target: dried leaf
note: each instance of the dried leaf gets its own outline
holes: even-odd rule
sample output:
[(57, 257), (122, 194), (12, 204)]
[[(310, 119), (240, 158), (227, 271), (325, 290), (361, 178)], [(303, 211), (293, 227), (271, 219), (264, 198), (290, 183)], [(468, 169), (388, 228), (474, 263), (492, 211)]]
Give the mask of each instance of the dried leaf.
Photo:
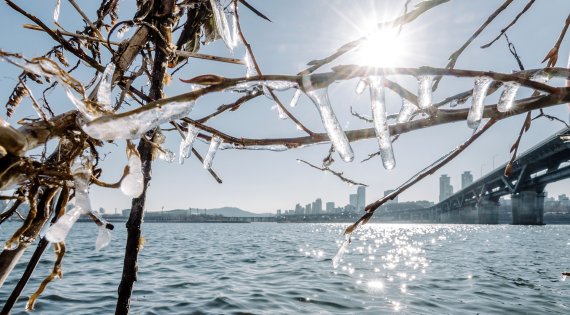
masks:
[(509, 161), (509, 162), (506, 167), (504, 171), (504, 175), (505, 177), (509, 177), (511, 174), (513, 169), (512, 162)]
[(548, 60), (547, 67), (552, 67), (556, 65), (558, 57), (558, 47), (556, 46), (550, 50), (542, 62), (544, 63), (544, 62)]
[(195, 84), (202, 85), (213, 85), (222, 83), (226, 81), (227, 80), (223, 77), (217, 76), (218, 75), (206, 74), (208, 75), (203, 75), (195, 77), (191, 79), (178, 79), (181, 81), (185, 83)]

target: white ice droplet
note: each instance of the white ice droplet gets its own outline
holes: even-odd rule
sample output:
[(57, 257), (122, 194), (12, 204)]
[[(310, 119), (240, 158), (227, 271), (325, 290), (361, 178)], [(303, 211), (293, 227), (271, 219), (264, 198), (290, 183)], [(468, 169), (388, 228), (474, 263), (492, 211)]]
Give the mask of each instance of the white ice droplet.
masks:
[(515, 97), (518, 90), (520, 86), (520, 84), (516, 82), (508, 82), (504, 83), (504, 89), (499, 99), (499, 101), (497, 105), (497, 110), (500, 112), (506, 112), (512, 109), (514, 102)]
[(391, 141), (389, 128), (387, 122), (386, 106), (384, 85), (383, 81), (383, 77), (377, 76), (368, 77), (371, 101), (371, 109), (373, 117), (374, 126), (378, 141), (380, 153), (384, 167), (389, 170), (393, 169), (395, 166), (395, 160)]
[(301, 94), (301, 90), (299, 89), (297, 89), (290, 103), (290, 107), (295, 107), (297, 104)]
[(110, 107), (111, 103), (112, 83), (112, 77), (115, 70), (115, 66), (114, 62), (110, 62), (106, 67), (102, 75), (102, 77), (97, 90), (97, 101), (102, 105), (108, 110), (112, 110)]
[(272, 109), (276, 110), (278, 113), (278, 115), (279, 119), (284, 120), (289, 118), (283, 109), (277, 104), (276, 104), (272, 106)]
[(417, 77), (418, 81), (418, 105), (420, 109), (426, 109), (432, 106), (432, 94), (433, 76), (429, 75), (422, 75)]
[(342, 258), (344, 254), (347, 250), (350, 243), (350, 239), (346, 239), (336, 253), (332, 260), (333, 266), (333, 268), (337, 268), (339, 265)]
[(186, 159), (190, 157), (191, 151), (194, 141), (195, 141), (198, 134), (198, 130), (192, 126), (188, 126), (188, 130), (183, 140), (181, 141), (179, 151), (179, 164), (183, 164), (184, 163), (184, 159)]
[(467, 121), (468, 126), (473, 129), (477, 129), (481, 121), (483, 114), (484, 105), (483, 103), (487, 93), (487, 91), (492, 81), (492, 78), (483, 76), (475, 78), (472, 99), (472, 105), (468, 114)]
[(253, 59), (248, 49), (246, 49), (244, 60), (246, 67), (246, 78), (248, 78), (257, 75), (257, 73)]
[(128, 162), (129, 172), (121, 182), (120, 188), (123, 193), (128, 196), (135, 198), (141, 195), (143, 191), (144, 185), (144, 178), (142, 172), (142, 164), (139, 156), (137, 153), (129, 151), (128, 155)]
[(366, 80), (361, 78), (357, 84), (355, 91), (358, 95), (362, 94), (366, 88), (367, 84)]
[(59, 22), (58, 21), (60, 14), (61, 0), (57, 0), (56, 3), (53, 14), (54, 21), (57, 22)]
[(82, 211), (77, 207), (67, 212), (61, 217), (58, 220), (58, 221), (49, 228), (46, 234), (46, 239), (51, 242), (56, 243), (61, 242), (65, 240), (71, 228), (81, 215)]
[(302, 79), (303, 83), (303, 87), (306, 93), (318, 109), (325, 129), (335, 149), (346, 163), (354, 160), (354, 154), (347, 137), (340, 125), (331, 105), (327, 88), (315, 89), (313, 87), (309, 76), (304, 76)]
[(214, 135), (211, 139), (210, 145), (207, 153), (203, 161), (203, 167), (206, 169), (210, 169), (212, 165), (213, 160), (218, 149), (222, 141), (222, 139)]

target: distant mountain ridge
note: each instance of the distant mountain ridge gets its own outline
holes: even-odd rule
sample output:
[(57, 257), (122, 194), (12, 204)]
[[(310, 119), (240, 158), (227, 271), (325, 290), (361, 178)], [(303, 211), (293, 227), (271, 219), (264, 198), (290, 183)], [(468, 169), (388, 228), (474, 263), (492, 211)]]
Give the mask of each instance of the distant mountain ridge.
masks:
[[(211, 215), (220, 215), (228, 217), (255, 217), (274, 216), (274, 214), (268, 213), (255, 213), (251, 212), (235, 207), (222, 207), (220, 208), (206, 209), (206, 214)], [(199, 209), (198, 212), (203, 215), (204, 209)], [(193, 213), (197, 210), (194, 208), (191, 209)], [(184, 210), (182, 209), (171, 209), (174, 210)]]

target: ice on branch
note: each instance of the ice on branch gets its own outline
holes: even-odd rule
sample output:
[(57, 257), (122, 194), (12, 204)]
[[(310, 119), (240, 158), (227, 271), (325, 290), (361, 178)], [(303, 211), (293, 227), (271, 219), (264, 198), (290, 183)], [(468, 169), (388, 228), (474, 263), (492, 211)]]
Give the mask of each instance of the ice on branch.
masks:
[(376, 135), (378, 140), (380, 153), (383, 165), (386, 169), (390, 170), (395, 167), (395, 160), (387, 121), (385, 93), (383, 77), (377, 76), (372, 76), (368, 78), (369, 83), (371, 103), (371, 108)]
[(118, 37), (116, 38), (122, 39), (126, 33), (130, 30), (130, 26), (127, 24), (123, 24), (119, 30), (118, 31), (116, 36)]
[(422, 75), (418, 77), (418, 105), (420, 109), (426, 109), (432, 106), (432, 94), (433, 76), (429, 75)]
[(284, 110), (277, 104), (276, 104), (272, 106), (272, 109), (276, 110), (278, 114), (279, 119), (284, 120), (288, 118), (288, 117)]
[(331, 105), (328, 94), (327, 88), (318, 89), (314, 89), (311, 82), (310, 76), (304, 76), (302, 80), (303, 82), (303, 87), (306, 93), (318, 109), (325, 129), (334, 147), (344, 161), (349, 162), (354, 159), (354, 154), (347, 137), (340, 125)]
[(254, 61), (249, 51), (249, 50), (246, 49), (244, 60), (246, 67), (246, 78), (248, 78), (257, 75), (257, 71), (255, 66)]
[(333, 268), (337, 268), (338, 267), (343, 256), (347, 250), (350, 243), (350, 239), (348, 237), (342, 244), (335, 255), (332, 260)]
[(96, 250), (98, 251), (107, 246), (110, 242), (112, 238), (111, 232), (110, 230), (106, 228), (106, 224), (103, 224), (98, 227), (98, 236), (96, 240)]
[(473, 129), (477, 129), (481, 121), (483, 114), (484, 105), (483, 103), (487, 93), (487, 91), (492, 81), (491, 77), (485, 77), (483, 76), (475, 78), (472, 99), (472, 105), (468, 114), (467, 121), (468, 126)]
[(357, 84), (355, 91), (358, 95), (362, 94), (366, 88), (367, 84), (366, 80), (362, 79), (361, 78)]
[(75, 190), (75, 207), (71, 210), (67, 212), (54, 224), (49, 228), (46, 234), (46, 239), (51, 242), (56, 243), (64, 241), (73, 225), (77, 221), (81, 214), (84, 214), (92, 212), (91, 206), (88, 193), (89, 193), (89, 183), (91, 175), (90, 165), (85, 166), (78, 163), (73, 174)]
[(405, 98), (402, 98), (402, 107), (398, 115), (397, 119), (397, 123), (404, 123), (409, 121), (416, 110), (416, 106), (409, 101)]
[(188, 130), (183, 140), (181, 141), (179, 151), (179, 164), (183, 164), (184, 163), (184, 159), (186, 159), (190, 157), (191, 151), (194, 141), (195, 141), (198, 134), (198, 130), (192, 126), (188, 126)]
[(550, 74), (544, 71), (539, 71), (539, 72), (532, 76), (532, 78), (531, 78), (533, 81), (545, 84), (546, 83), (550, 80), (551, 76)]
[(516, 82), (505, 82), (504, 85), (504, 89), (499, 99), (497, 106), (497, 110), (500, 112), (507, 112), (513, 108), (514, 100), (517, 92), (520, 86), (520, 84)]
[(203, 167), (206, 169), (210, 169), (212, 165), (213, 160), (218, 149), (222, 141), (222, 139), (216, 136), (212, 136), (208, 151), (203, 161)]
[(165, 161), (169, 163), (173, 163), (174, 162), (176, 158), (174, 153), (173, 152), (169, 150), (164, 148), (160, 148), (158, 151), (158, 158)]
[(127, 149), (127, 153), (129, 173), (125, 176), (121, 182), (120, 188), (123, 193), (128, 196), (134, 198), (139, 197), (143, 191), (144, 185), (144, 178), (142, 172), (142, 166), (139, 154), (134, 147), (134, 145), (128, 145)]
[(112, 77), (115, 70), (115, 64), (111, 61), (106, 67), (103, 73), (97, 89), (97, 101), (106, 108), (104, 109), (111, 111), (110, 105), (111, 105), (112, 81)]
[(295, 93), (292, 98), (290, 103), (290, 107), (294, 107), (296, 106), (301, 95), (301, 90), (299, 89), (298, 88), (295, 92)]
[(237, 145), (229, 143), (222, 143), (219, 148), (221, 150), (237, 149), (242, 150), (264, 150), (278, 152), (284, 151), (288, 150), (288, 146), (279, 144), (277, 145), (249, 145), (247, 146)]
[(58, 22), (59, 16), (60, 16), (61, 0), (57, 0), (56, 3), (53, 14), (53, 18), (55, 22)]
[[(217, 31), (227, 47), (232, 51), (237, 45), (237, 38), (235, 38), (231, 35), (237, 33), (231, 31), (224, 11), (224, 7), (220, 0), (210, 0), (210, 2), (214, 16)], [(232, 14), (232, 18), (235, 19), (233, 12)]]
[(195, 103), (195, 99), (189, 101), (175, 101), (159, 106), (148, 105), (126, 113), (101, 117), (93, 121), (85, 123), (81, 125), (82, 130), (95, 139), (105, 140), (128, 139), (138, 139), (148, 131), (162, 124), (187, 116), (191, 111)]

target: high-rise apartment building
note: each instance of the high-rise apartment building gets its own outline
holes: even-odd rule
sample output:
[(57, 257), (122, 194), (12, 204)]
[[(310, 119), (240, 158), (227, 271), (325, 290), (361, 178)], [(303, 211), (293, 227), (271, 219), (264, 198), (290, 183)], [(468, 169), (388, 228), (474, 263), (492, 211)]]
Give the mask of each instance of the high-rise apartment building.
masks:
[(364, 186), (358, 186), (357, 191), (357, 202), (356, 207), (357, 211), (363, 211), (366, 205), (366, 200), (365, 194), (366, 194)]
[(473, 176), (470, 171), (465, 171), (461, 176), (461, 189), (465, 189), (465, 188), (473, 183)]
[(446, 199), (452, 195), (453, 193), (453, 187), (450, 183), (450, 177), (444, 174), (440, 176), (440, 183), (439, 200), (440, 202)]

